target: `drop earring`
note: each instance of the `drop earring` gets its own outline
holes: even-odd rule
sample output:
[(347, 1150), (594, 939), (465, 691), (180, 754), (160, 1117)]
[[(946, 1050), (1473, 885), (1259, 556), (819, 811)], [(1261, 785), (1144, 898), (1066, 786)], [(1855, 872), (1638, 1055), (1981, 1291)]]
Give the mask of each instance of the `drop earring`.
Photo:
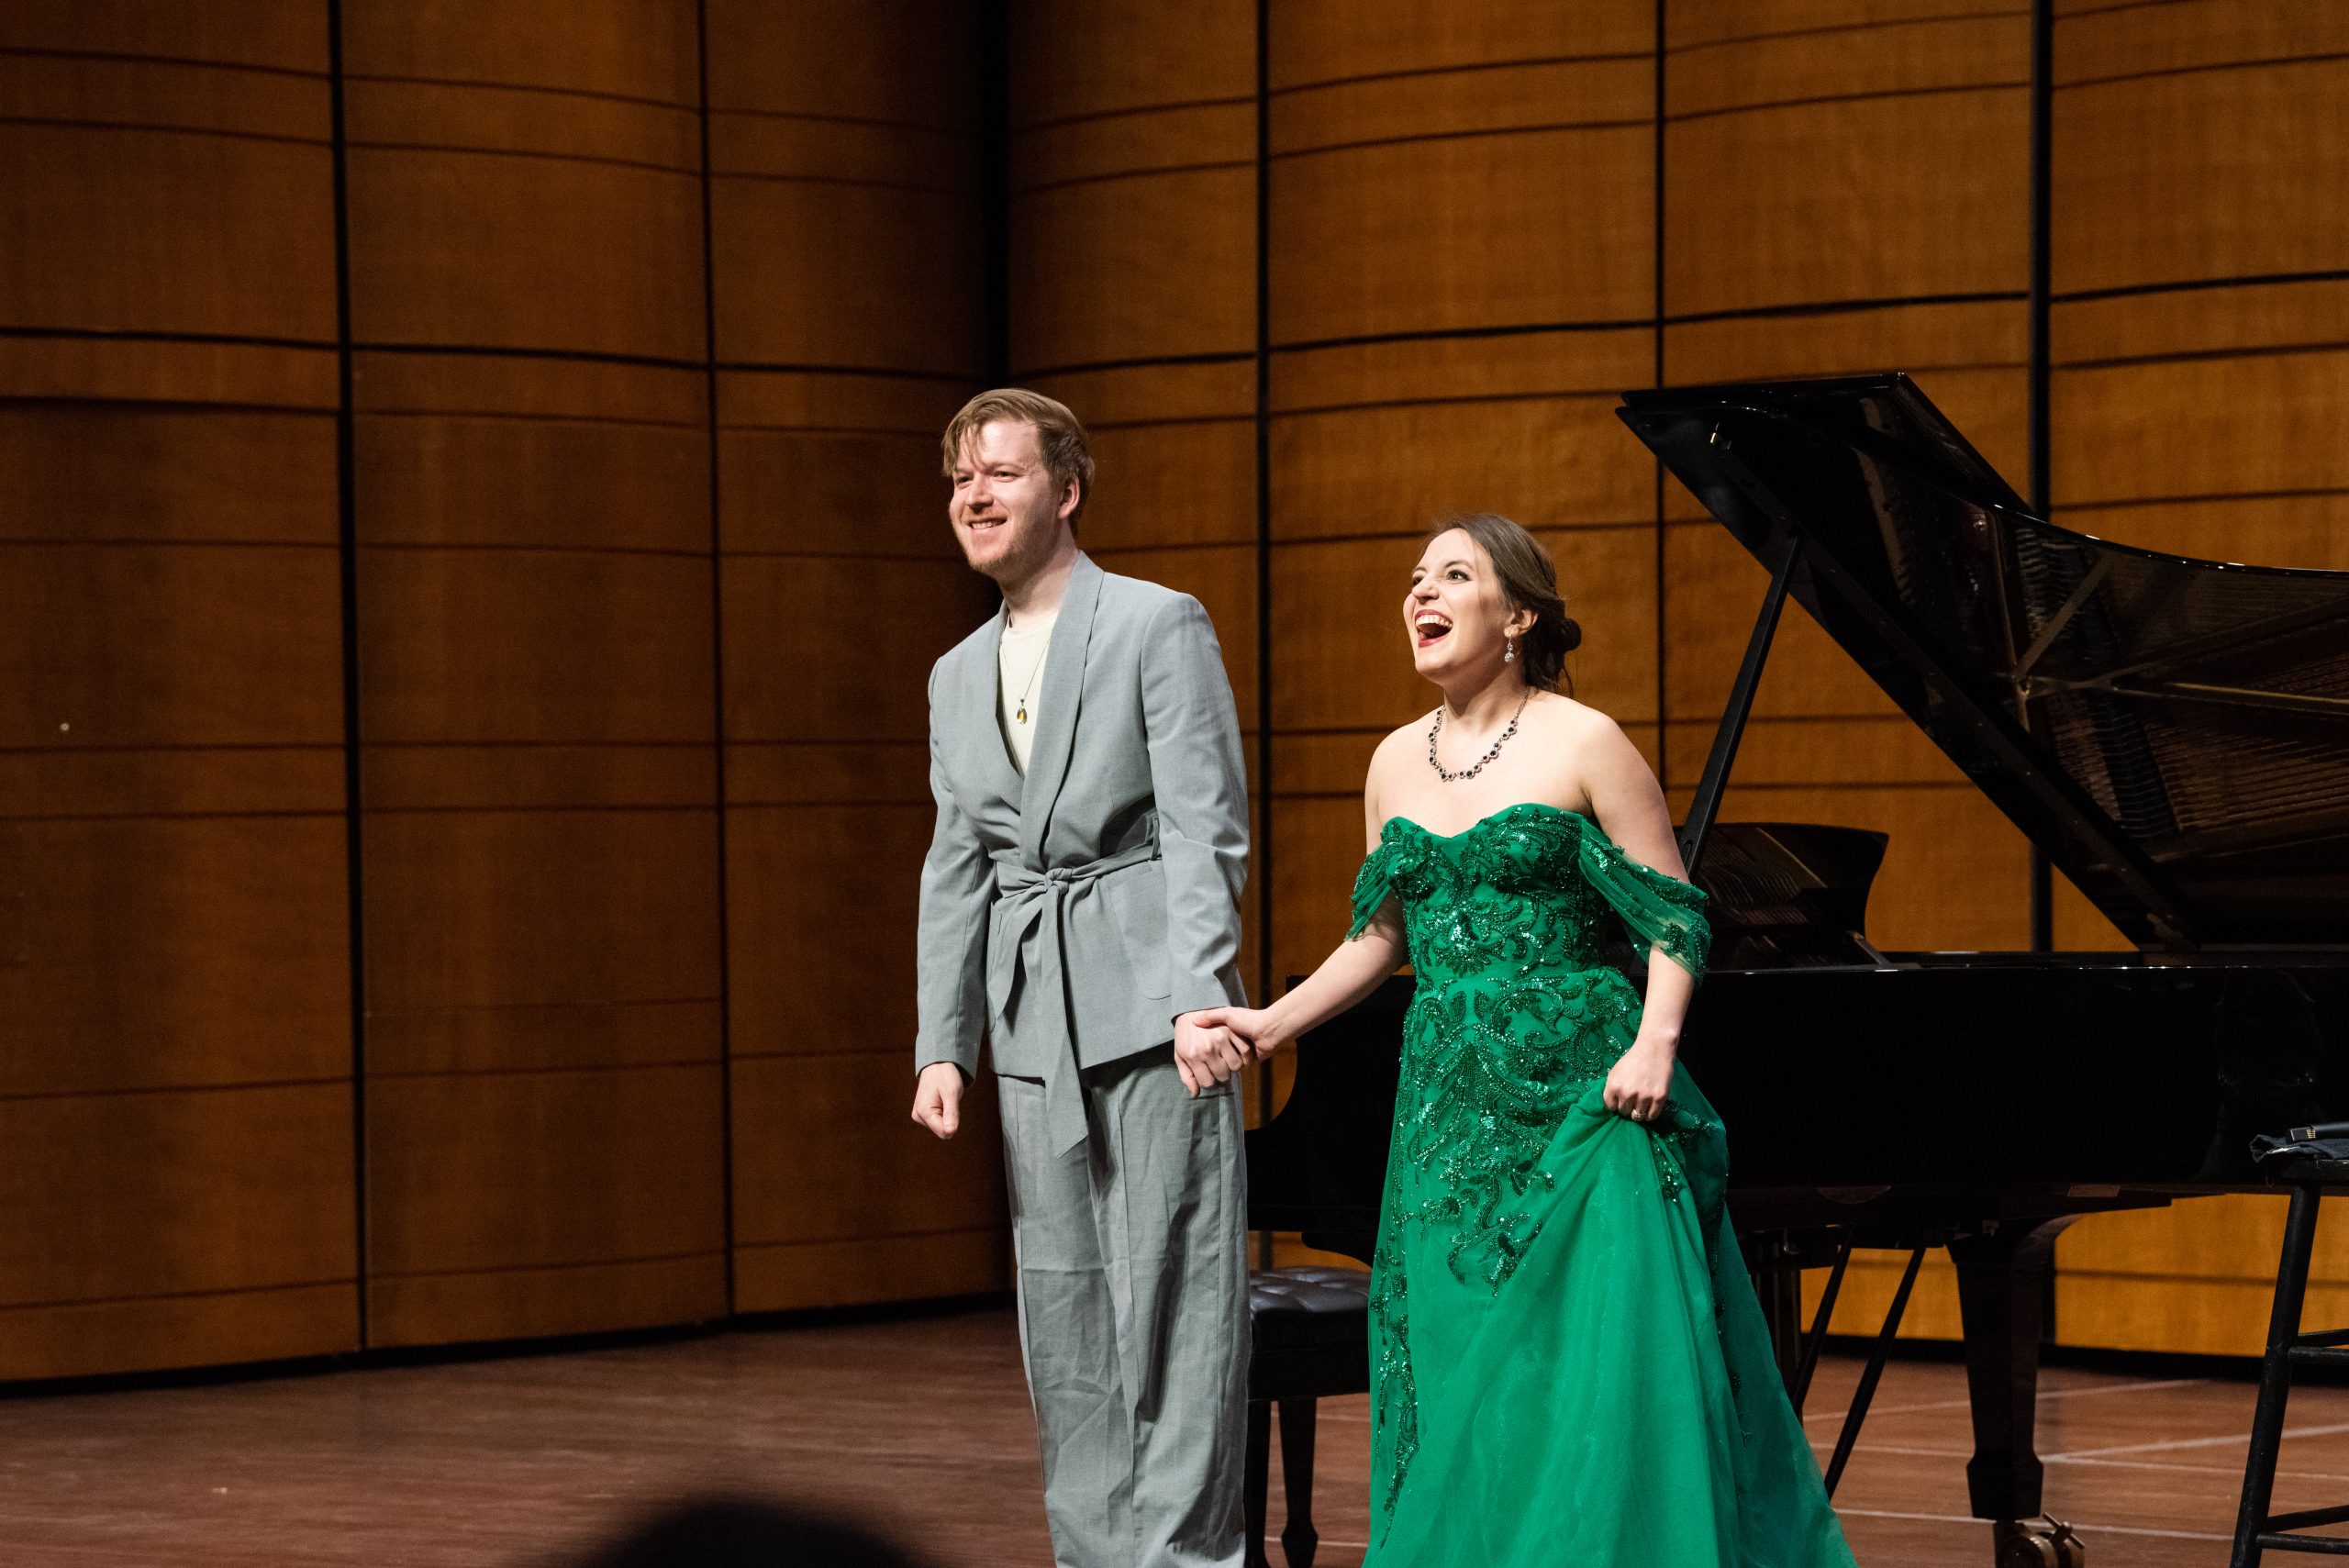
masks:
[(1505, 654), (1505, 663), (1515, 662), (1516, 657), (1514, 639), (1507, 639), (1507, 651)]

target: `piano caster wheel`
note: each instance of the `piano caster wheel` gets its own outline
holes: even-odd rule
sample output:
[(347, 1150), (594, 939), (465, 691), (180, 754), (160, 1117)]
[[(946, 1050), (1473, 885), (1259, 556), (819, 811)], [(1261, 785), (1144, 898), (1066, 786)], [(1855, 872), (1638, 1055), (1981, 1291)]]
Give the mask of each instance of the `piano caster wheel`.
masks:
[(2040, 1522), (2001, 1521), (1994, 1524), (1995, 1568), (2084, 1568), (2087, 1561), (2086, 1546), (2066, 1524), (2044, 1517)]

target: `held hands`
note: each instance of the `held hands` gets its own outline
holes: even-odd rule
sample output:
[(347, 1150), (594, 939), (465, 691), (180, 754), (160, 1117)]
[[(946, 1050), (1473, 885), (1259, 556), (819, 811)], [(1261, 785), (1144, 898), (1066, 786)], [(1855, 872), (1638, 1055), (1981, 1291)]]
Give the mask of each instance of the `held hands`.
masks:
[(959, 1129), (960, 1104), (965, 1081), (960, 1068), (952, 1062), (938, 1062), (925, 1067), (918, 1076), (911, 1118), (941, 1140), (951, 1140)]
[(1223, 1084), (1252, 1059), (1246, 1045), (1222, 1020), (1223, 1009), (1211, 1009), (1183, 1014), (1176, 1018), (1174, 1049), (1175, 1065), (1187, 1091), (1195, 1097), (1212, 1084)]
[(1224, 1006), (1186, 1014), (1176, 1020), (1175, 1062), (1186, 1086), (1195, 1097), (1212, 1084), (1219, 1084), (1251, 1062), (1268, 1059), (1278, 1041), (1267, 1010)]
[(1671, 1087), (1676, 1052), (1675, 1042), (1642, 1034), (1617, 1062), (1607, 1079), (1602, 1097), (1608, 1109), (1642, 1124), (1652, 1123), (1664, 1108)]

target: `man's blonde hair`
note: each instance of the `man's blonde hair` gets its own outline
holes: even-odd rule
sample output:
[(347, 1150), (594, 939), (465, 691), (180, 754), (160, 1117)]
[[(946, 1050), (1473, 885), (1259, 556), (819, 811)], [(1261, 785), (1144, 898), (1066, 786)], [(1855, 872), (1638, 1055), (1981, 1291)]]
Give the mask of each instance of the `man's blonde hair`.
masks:
[(996, 422), (1026, 423), (1035, 429), (1042, 457), (1057, 495), (1073, 478), (1078, 484), (1077, 503), (1068, 520), (1073, 528), (1088, 503), (1095, 470), (1085, 429), (1071, 409), (1052, 397), (1021, 388), (999, 388), (984, 392), (970, 399), (947, 425), (942, 437), (942, 473), (951, 480), (962, 452), (985, 425)]

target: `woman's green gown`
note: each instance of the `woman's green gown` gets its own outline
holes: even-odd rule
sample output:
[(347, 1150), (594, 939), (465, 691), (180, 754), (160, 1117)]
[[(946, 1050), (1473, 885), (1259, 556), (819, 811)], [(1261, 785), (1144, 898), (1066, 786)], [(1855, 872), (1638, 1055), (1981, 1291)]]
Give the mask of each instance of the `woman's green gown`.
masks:
[(1728, 1153), (1721, 1122), (1683, 1069), (1664, 1114), (1645, 1127), (1604, 1108), (1604, 1078), (1636, 1034), (1642, 1002), (1629, 982), (1599, 956), (1610, 918), (1700, 975), (1709, 937), (1699, 890), (1632, 862), (1586, 817), (1537, 803), (1508, 807), (1447, 839), (1400, 817), (1389, 820), (1355, 884), (1353, 931), (1358, 934), (1390, 896), (1400, 902), (1416, 973), (1370, 1303), (1373, 1406), (1372, 1542), (1364, 1568), (1850, 1568), (1852, 1561), (1805, 1436), (1783, 1392), (1763, 1320), (1723, 1210)]

